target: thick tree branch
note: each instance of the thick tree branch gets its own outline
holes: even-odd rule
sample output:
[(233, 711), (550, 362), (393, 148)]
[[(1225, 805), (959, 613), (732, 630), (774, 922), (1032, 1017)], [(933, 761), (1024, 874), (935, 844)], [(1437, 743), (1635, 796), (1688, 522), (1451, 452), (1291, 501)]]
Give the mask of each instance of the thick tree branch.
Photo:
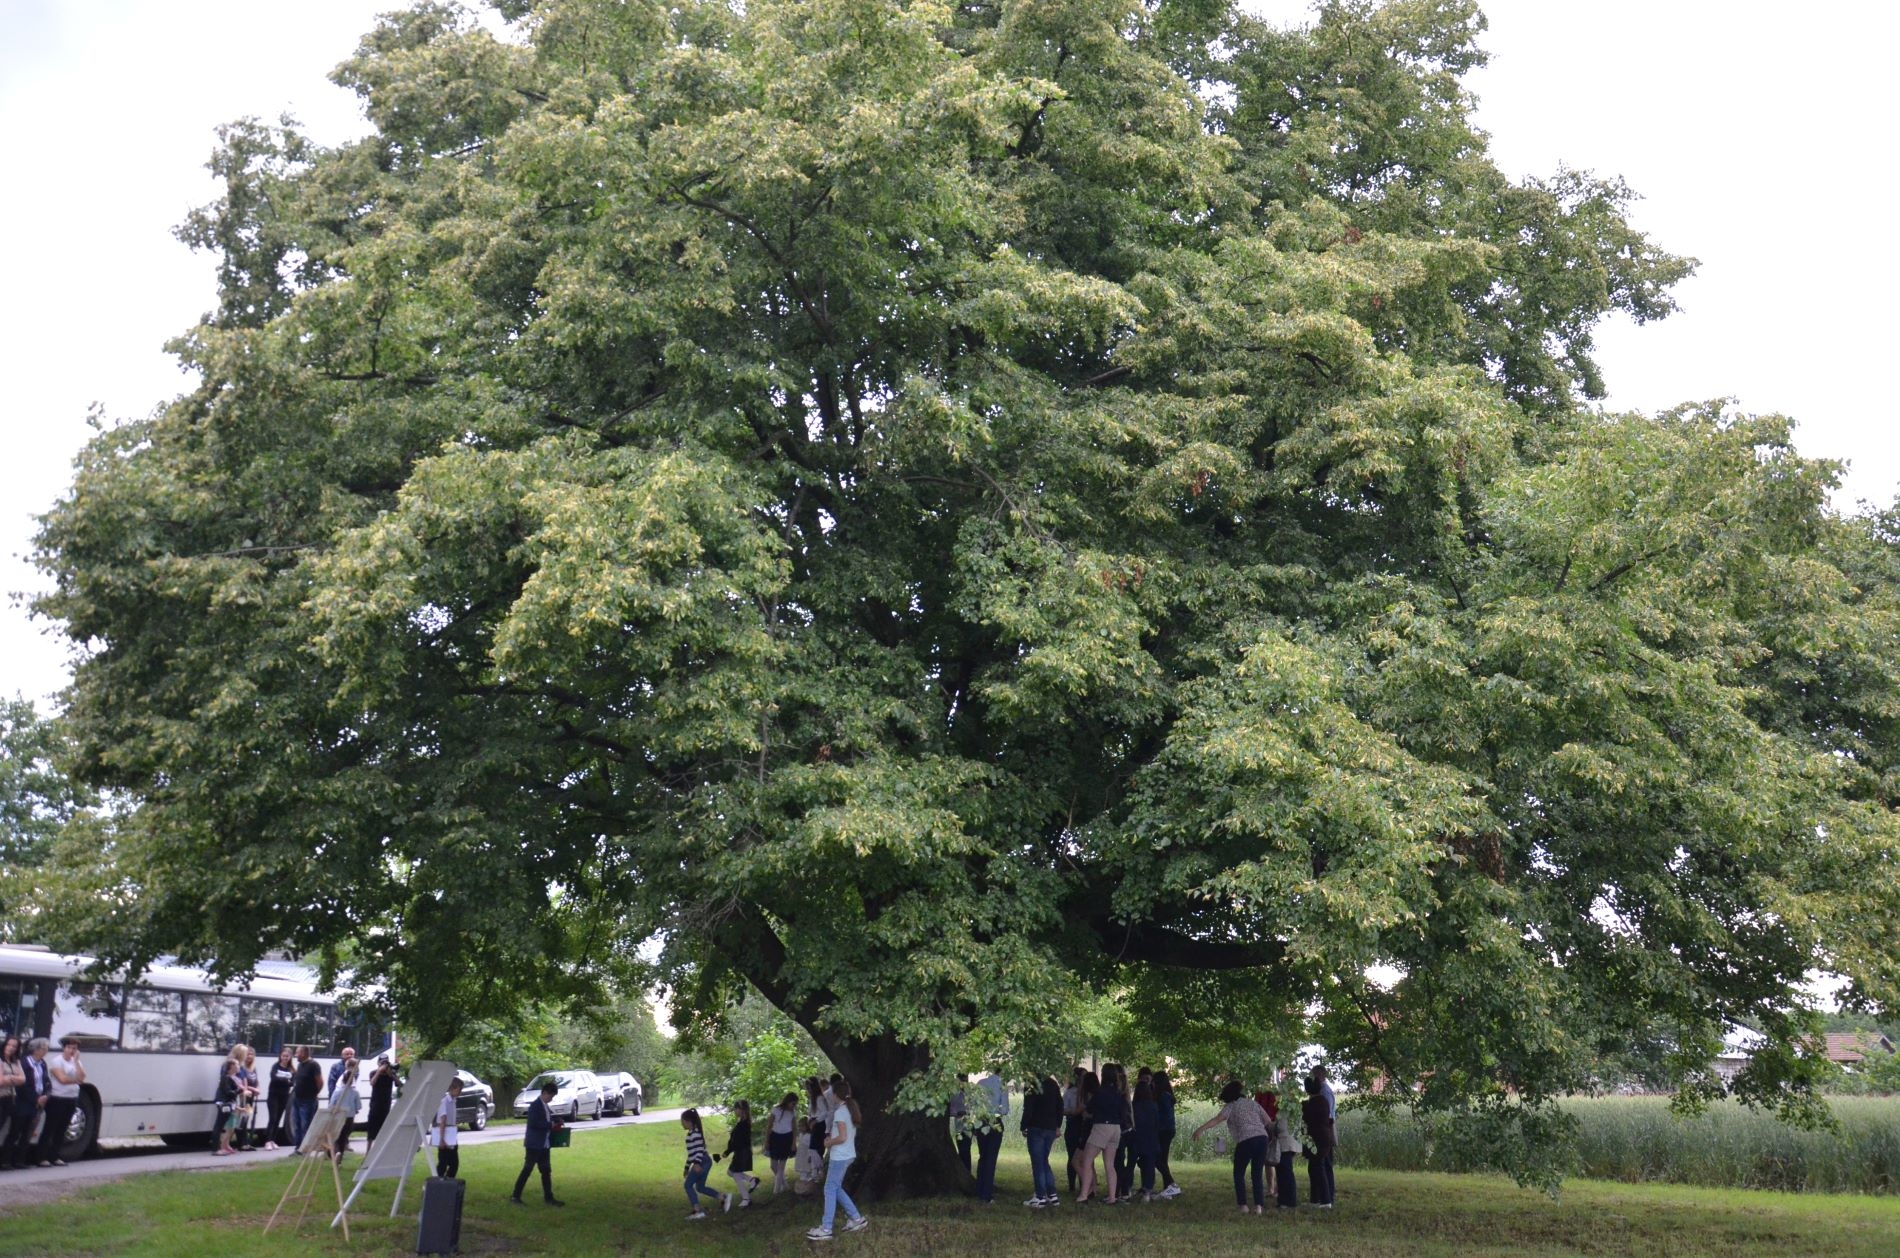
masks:
[(1087, 919), (1085, 924), (1098, 940), (1103, 952), (1119, 962), (1137, 962), (1185, 969), (1224, 970), (1280, 967), (1286, 960), (1286, 944), (1279, 939), (1239, 942), (1204, 940), (1174, 929), (1150, 923), (1122, 923), (1104, 913)]

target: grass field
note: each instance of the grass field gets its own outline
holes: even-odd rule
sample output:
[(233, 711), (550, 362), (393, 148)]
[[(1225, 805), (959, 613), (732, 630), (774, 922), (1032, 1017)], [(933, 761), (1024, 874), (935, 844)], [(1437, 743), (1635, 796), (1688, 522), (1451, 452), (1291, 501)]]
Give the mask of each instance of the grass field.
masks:
[[(1018, 1204), (1028, 1191), (1028, 1169), (1019, 1142), (1005, 1156), (996, 1206), (955, 1199), (867, 1206), (872, 1226), (819, 1247), (802, 1238), (819, 1211), (814, 1201), (764, 1198), (752, 1209), (688, 1223), (679, 1189), (680, 1139), (676, 1128), (656, 1125), (577, 1133), (573, 1148), (555, 1151), (556, 1190), (569, 1204), (559, 1211), (542, 1205), (532, 1184), (525, 1209), (506, 1201), (521, 1155), (513, 1145), (471, 1147), (461, 1165), (470, 1189), (462, 1234), (464, 1254), (640, 1255), (772, 1255), (830, 1251), (859, 1255), (987, 1255), (1282, 1254), (1336, 1257), (1458, 1254), (1535, 1255), (1814, 1255), (1888, 1257), (1900, 1252), (1900, 1199), (1763, 1193), (1572, 1181), (1557, 1202), (1494, 1177), (1356, 1170), (1340, 1172), (1338, 1209), (1244, 1218), (1234, 1211), (1226, 1169), (1208, 1164), (1182, 1167), (1185, 1195), (1170, 1204), (1029, 1211)], [(291, 1177), (289, 1161), (275, 1158), (258, 1168), (218, 1173), (168, 1173), (131, 1177), (50, 1205), (8, 1208), (0, 1197), (0, 1251), (54, 1257), (134, 1254), (144, 1258), (306, 1254), (413, 1254), (415, 1214), (409, 1197), (403, 1218), (388, 1219), (393, 1183), (368, 1187), (352, 1219), (353, 1243), (326, 1229), (319, 1204), (299, 1232), (260, 1231)]]

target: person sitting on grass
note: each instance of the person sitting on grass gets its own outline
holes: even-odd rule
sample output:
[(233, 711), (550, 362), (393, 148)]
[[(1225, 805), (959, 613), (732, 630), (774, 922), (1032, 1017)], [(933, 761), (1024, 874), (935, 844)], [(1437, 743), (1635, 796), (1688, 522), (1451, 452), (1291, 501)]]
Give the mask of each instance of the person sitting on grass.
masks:
[(833, 1238), (833, 1224), (838, 1206), (842, 1204), (848, 1217), (845, 1230), (858, 1231), (867, 1226), (870, 1220), (860, 1212), (843, 1187), (843, 1181), (856, 1154), (856, 1136), (861, 1120), (861, 1112), (848, 1083), (838, 1076), (833, 1075), (832, 1092), (836, 1107), (831, 1114), (829, 1133), (825, 1142), (829, 1157), (824, 1187), (825, 1207), (821, 1225), (806, 1232), (809, 1240), (827, 1241)]
[(730, 1209), (731, 1200), (728, 1195), (709, 1188), (706, 1181), (713, 1162), (705, 1140), (701, 1119), (696, 1108), (688, 1108), (681, 1115), (680, 1122), (686, 1133), (686, 1161), (683, 1174), (684, 1188), (690, 1207), (689, 1220), (703, 1220), (708, 1214), (701, 1206), (701, 1194), (719, 1198), (724, 1209)]

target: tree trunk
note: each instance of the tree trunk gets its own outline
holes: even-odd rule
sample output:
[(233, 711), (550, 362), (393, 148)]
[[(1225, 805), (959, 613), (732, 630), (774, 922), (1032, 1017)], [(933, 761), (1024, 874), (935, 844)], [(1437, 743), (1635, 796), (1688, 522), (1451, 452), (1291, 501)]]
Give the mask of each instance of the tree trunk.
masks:
[(928, 1064), (928, 1051), (921, 1046), (901, 1044), (888, 1035), (871, 1040), (843, 1039), (813, 1030), (815, 1039), (850, 1085), (863, 1117), (857, 1140), (857, 1158), (847, 1175), (846, 1190), (859, 1201), (975, 1194), (975, 1181), (958, 1156), (947, 1117), (893, 1109), (892, 1097), (907, 1074)]

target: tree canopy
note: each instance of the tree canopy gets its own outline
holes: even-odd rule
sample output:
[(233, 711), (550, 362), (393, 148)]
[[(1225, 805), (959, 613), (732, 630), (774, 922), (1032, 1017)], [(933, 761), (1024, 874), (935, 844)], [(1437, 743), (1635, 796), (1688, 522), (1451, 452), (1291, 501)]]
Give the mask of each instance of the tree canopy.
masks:
[[(1787, 420), (1702, 403), (1657, 416), (1603, 414), (1590, 333), (1606, 314), (1659, 318), (1689, 267), (1631, 226), (1624, 185), (1573, 171), (1513, 182), (1490, 161), (1461, 76), (1481, 62), (1482, 16), (1465, 0), (1324, 3), (1309, 27), (1282, 31), (1209, 0), (769, 0), (740, 4), (550, 0), (502, 6), (512, 39), (433, 2), (385, 18), (334, 78), (362, 98), (372, 133), (334, 150), (255, 121), (228, 127), (214, 164), (228, 191), (181, 230), (221, 259), (220, 305), (175, 344), (200, 383), (151, 417), (101, 434), (40, 536), (49, 614), (86, 647), (67, 711), (83, 778), (137, 798), (106, 850), (75, 855), (42, 912), (49, 931), (121, 961), (172, 951), (237, 973), (272, 946), (351, 960), (423, 1035), (645, 971), (671, 987), (676, 1019), (715, 1017), (750, 985), (808, 1029), (878, 1114), (934, 1098), (972, 1052), (1056, 1065), (1072, 993), (1118, 993), (1136, 1026), (1210, 1073), (1269, 1037), (1315, 1036), (1356, 1071), (1417, 1085), (1421, 1105), (1528, 1104), (1587, 1083), (1602, 1056), (1660, 1036), (1685, 1069), (1706, 1064), (1731, 1020), (1768, 1036), (1738, 1092), (1786, 1108), (1810, 1090), (1808, 977), (1836, 974), (1851, 1005), (1892, 1011), (1900, 985), (1895, 779), (1896, 562), (1891, 521), (1831, 513), (1835, 467), (1796, 454)], [(866, 1175), (892, 1189), (947, 1165), (895, 1114), (866, 1124)]]

